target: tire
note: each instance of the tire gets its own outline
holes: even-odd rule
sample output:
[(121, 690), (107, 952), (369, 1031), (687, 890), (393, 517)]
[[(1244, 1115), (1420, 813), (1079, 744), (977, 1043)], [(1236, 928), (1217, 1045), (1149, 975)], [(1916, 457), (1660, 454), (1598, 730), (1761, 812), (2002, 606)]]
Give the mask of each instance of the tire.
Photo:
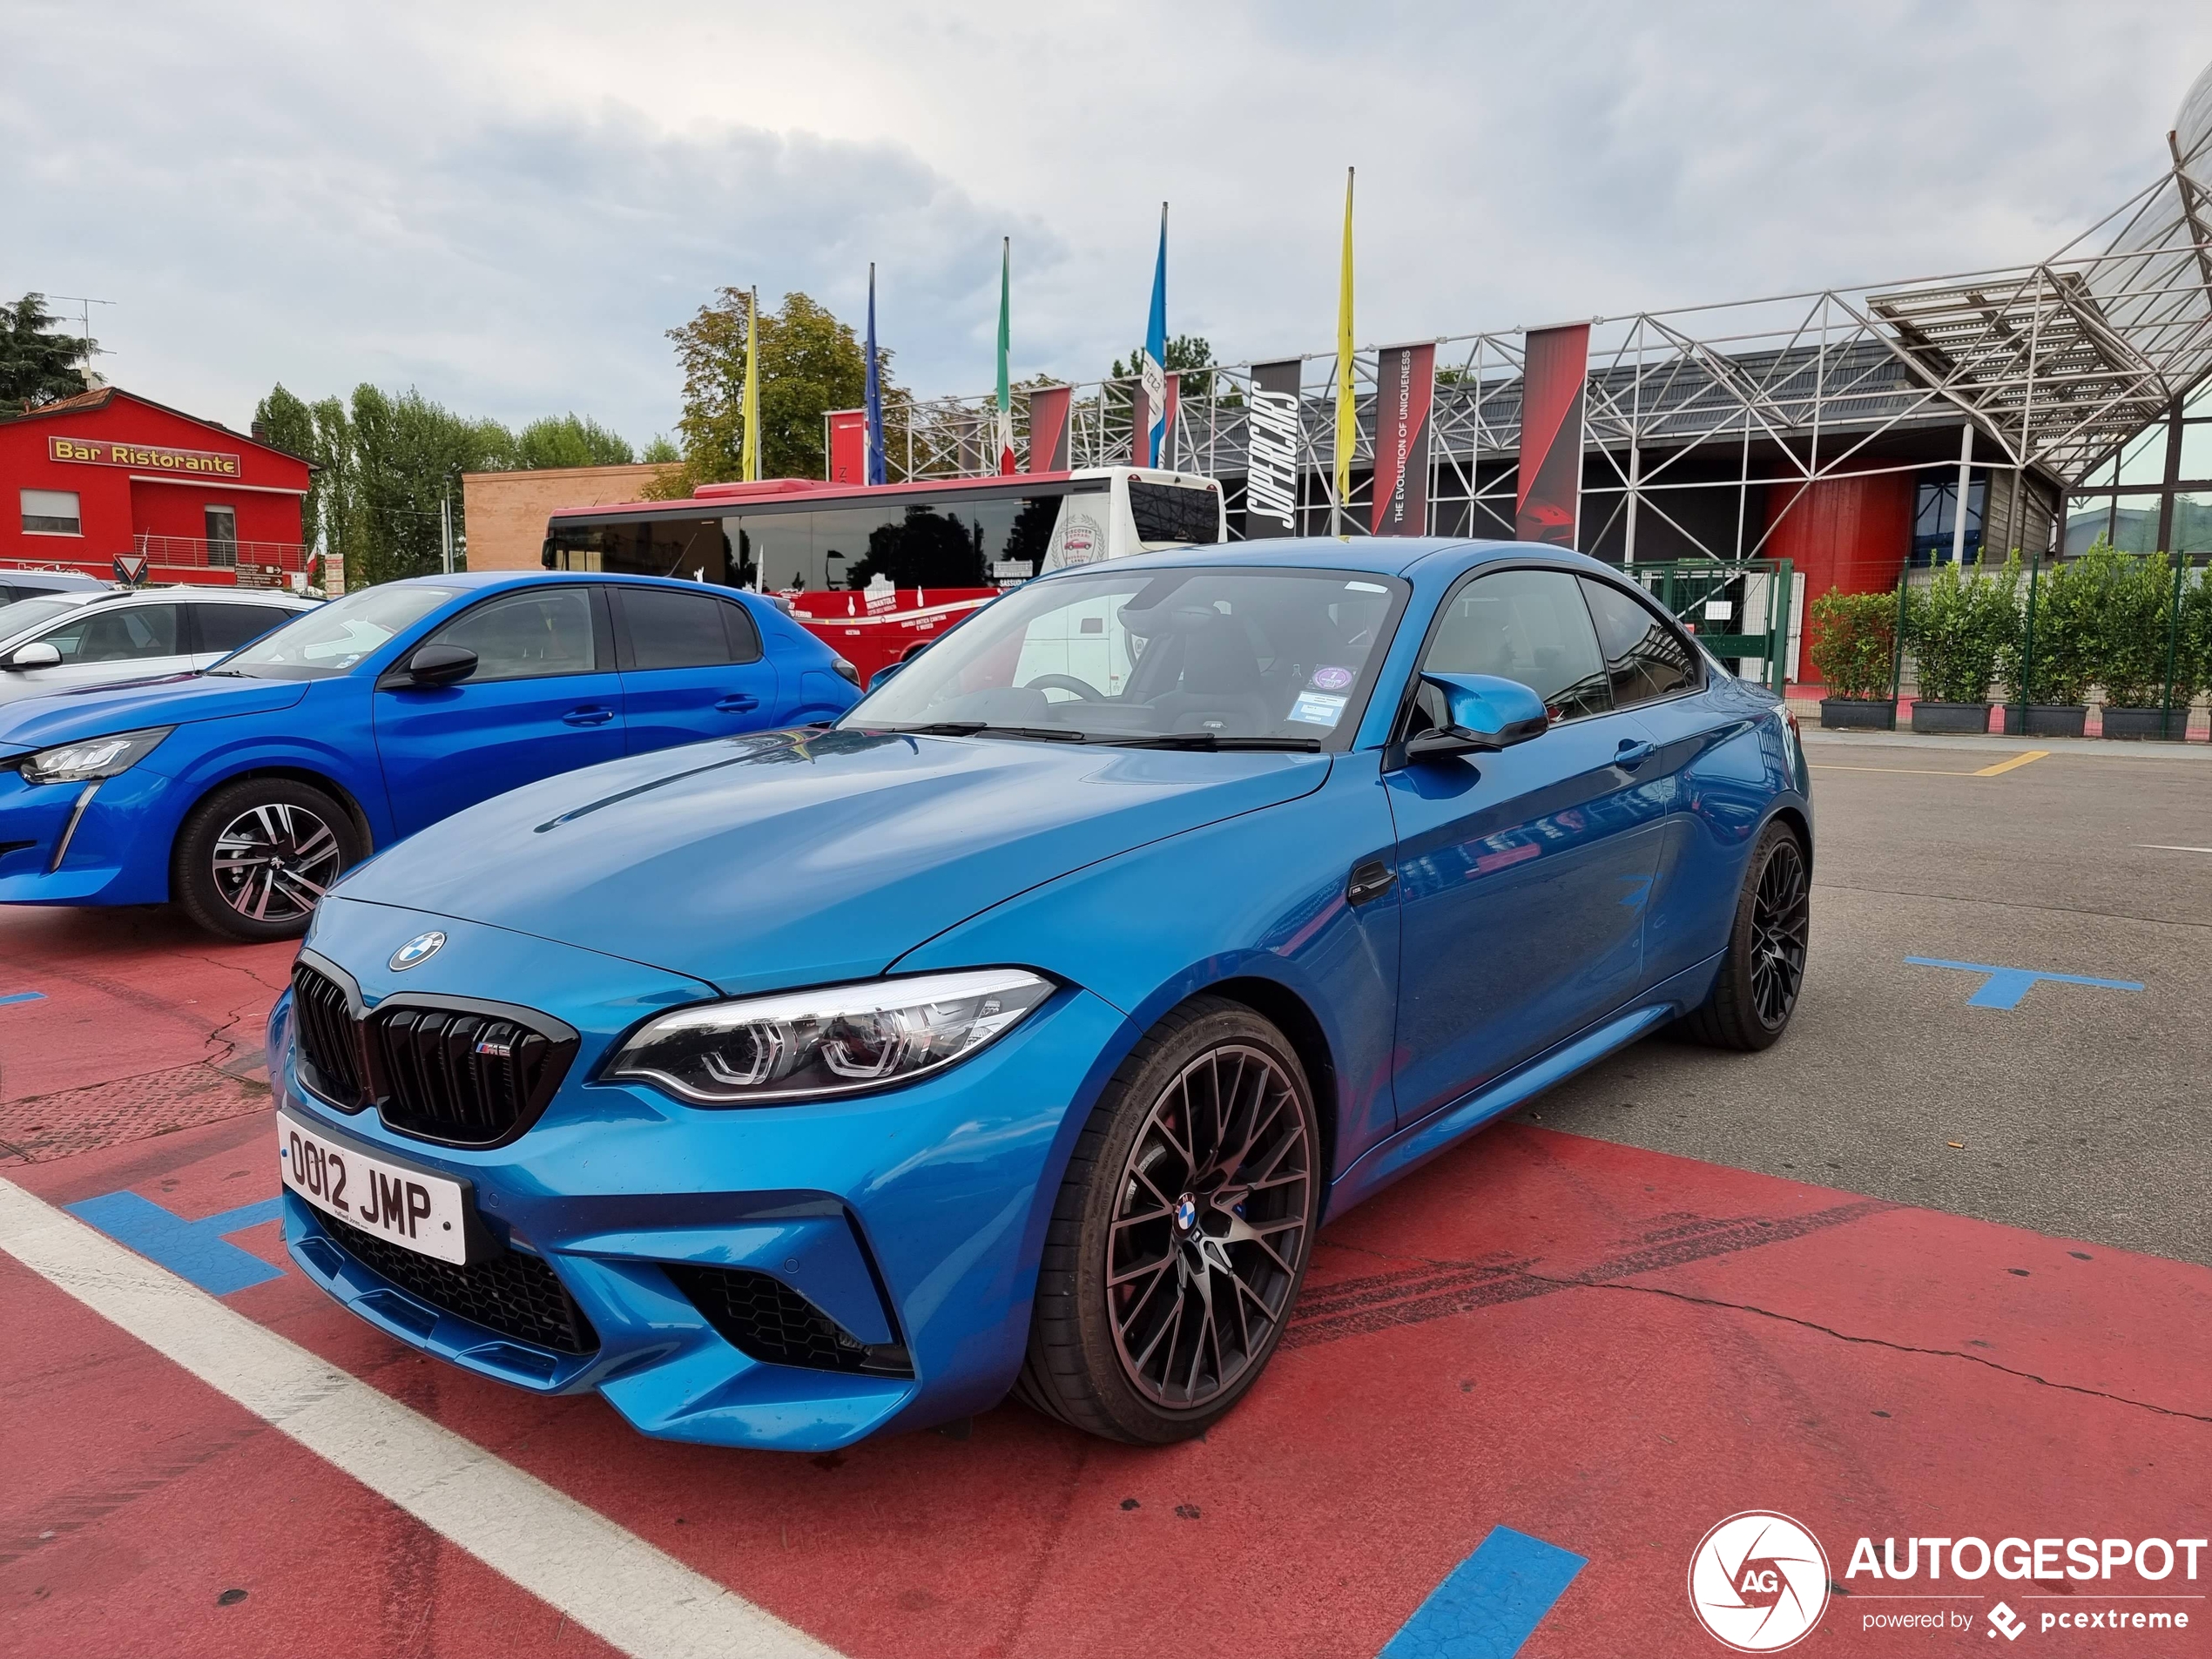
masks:
[(1714, 986), (1704, 1003), (1683, 1018), (1682, 1035), (1709, 1046), (1748, 1052), (1771, 1047), (1787, 1028), (1802, 987), (1809, 929), (1810, 903), (1809, 868), (1802, 842), (1786, 824), (1773, 820), (1763, 832), (1748, 862), (1726, 949)]
[(1166, 1015), (1123, 1061), (1090, 1116), (1073, 1152), (1047, 1230), (1026, 1360), (1015, 1392), (1033, 1408), (1097, 1436), (1135, 1444), (1166, 1444), (1199, 1435), (1250, 1390), (1278, 1344), (1312, 1252), (1325, 1172), (1312, 1088), (1294, 1050), (1275, 1027), (1241, 1003), (1201, 995)]
[(284, 778), (246, 778), (220, 786), (196, 806), (180, 830), (172, 852), (172, 894), (191, 921), (207, 931), (242, 941), (264, 942), (297, 937), (306, 932), (315, 901), (338, 875), (366, 856), (366, 841), (350, 813), (327, 792)]

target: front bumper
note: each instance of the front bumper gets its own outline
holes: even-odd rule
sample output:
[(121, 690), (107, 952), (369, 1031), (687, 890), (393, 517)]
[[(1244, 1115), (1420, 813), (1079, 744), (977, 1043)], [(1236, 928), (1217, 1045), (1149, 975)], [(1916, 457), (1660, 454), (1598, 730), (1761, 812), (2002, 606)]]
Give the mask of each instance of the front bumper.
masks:
[[(549, 1268), (597, 1338), (585, 1352), (525, 1339), (463, 1316), (453, 1297), (396, 1284), (347, 1249), (314, 1207), (287, 1192), (286, 1235), (295, 1261), (323, 1289), (392, 1336), (469, 1369), (538, 1393), (598, 1392), (641, 1432), (670, 1439), (806, 1451), (833, 1448), (889, 1426), (921, 1426), (988, 1408), (1008, 1390), (1025, 1347), (1042, 1233), (1074, 1135), (1130, 1038), (1119, 1010), (1081, 989), (1065, 989), (989, 1049), (932, 1080), (880, 1096), (815, 1105), (711, 1111), (686, 1106), (645, 1087), (589, 1082), (610, 1043), (651, 1011), (714, 995), (705, 984), (616, 958), (442, 918), (334, 897), (321, 907), (312, 945), (355, 974), (368, 1006), (393, 990), (491, 997), (551, 1013), (582, 1034), (580, 1050), (543, 1116), (509, 1146), (478, 1150), (441, 1147), (388, 1130), (374, 1111), (343, 1114), (302, 1087), (287, 995), (271, 1015), (271, 1082), (282, 1109), (342, 1141), (472, 1184), (487, 1235)], [(829, 1369), (753, 1358), (723, 1335), (685, 1289), (701, 1268), (764, 1275), (799, 1295), (867, 1349), (877, 1369)], [(450, 941), (424, 967), (398, 976), (382, 967), (398, 944), (435, 925)]]
[(0, 767), (0, 903), (126, 904), (161, 902), (167, 898), (167, 861), (173, 830), (172, 780), (142, 764), (98, 783), (29, 784), (14, 766)]

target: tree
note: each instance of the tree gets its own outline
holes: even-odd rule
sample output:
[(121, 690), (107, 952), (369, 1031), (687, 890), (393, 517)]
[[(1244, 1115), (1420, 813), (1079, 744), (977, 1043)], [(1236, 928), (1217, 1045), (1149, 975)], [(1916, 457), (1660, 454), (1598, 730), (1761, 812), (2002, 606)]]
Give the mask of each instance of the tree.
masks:
[(578, 417), (572, 412), (563, 416), (541, 418), (523, 428), (513, 442), (513, 466), (519, 469), (545, 469), (630, 464), (636, 459), (630, 443), (589, 417)]
[(0, 401), (37, 406), (89, 389), (84, 367), (89, 361), (93, 342), (89, 339), (52, 333), (55, 319), (45, 308), (44, 295), (33, 292), (12, 306), (0, 301)]
[(459, 416), (412, 390), (396, 399), (365, 383), (354, 393), (350, 412), (354, 471), (349, 515), (343, 540), (348, 588), (437, 571), (442, 566), (442, 508), (449, 499), (456, 538), (465, 533), (458, 476), (462, 472), (506, 469), (511, 460), (516, 441), (499, 422)]
[(645, 446), (639, 456), (640, 461), (648, 463), (674, 463), (682, 462), (682, 454), (671, 439), (664, 434), (656, 434)]
[[(1168, 374), (1184, 374), (1183, 393), (1197, 398), (1210, 395), (1211, 376), (1197, 377), (1189, 372), (1210, 368), (1214, 361), (1211, 346), (1204, 337), (1190, 334), (1171, 336), (1166, 342), (1163, 368)], [(1126, 362), (1117, 359), (1113, 364), (1110, 379), (1134, 379), (1139, 375), (1144, 350), (1141, 345), (1133, 350)]]
[[(253, 435), (285, 451), (313, 464), (316, 455), (315, 415), (307, 404), (279, 383), (257, 406), (253, 418)], [(310, 549), (319, 545), (324, 481), (320, 472), (310, 475), (308, 492), (302, 503), (302, 543)]]
[[(760, 468), (763, 477), (821, 478), (826, 472), (823, 417), (829, 409), (857, 408), (864, 399), (866, 350), (853, 328), (802, 292), (786, 293), (780, 310), (762, 310), (759, 320), (761, 360), (759, 376)], [(745, 290), (726, 287), (687, 324), (669, 331), (684, 372), (683, 411), (678, 421), (683, 464), (663, 477), (655, 493), (665, 499), (688, 495), (698, 484), (739, 477), (744, 439), (742, 402), (747, 351)], [(888, 365), (892, 354), (879, 347), (879, 369), (889, 402)]]

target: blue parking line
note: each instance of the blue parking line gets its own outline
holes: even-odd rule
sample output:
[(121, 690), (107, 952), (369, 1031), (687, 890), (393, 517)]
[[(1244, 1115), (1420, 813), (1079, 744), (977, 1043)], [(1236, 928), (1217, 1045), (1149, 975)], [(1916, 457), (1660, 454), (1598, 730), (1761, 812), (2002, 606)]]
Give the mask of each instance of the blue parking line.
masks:
[(1908, 956), (1904, 959), (1907, 964), (1939, 968), (1986, 975), (1984, 981), (1967, 1000), (1967, 1006), (2012, 1010), (2016, 1008), (2037, 981), (2051, 981), (2141, 993), (2146, 988), (2143, 983), (1993, 965)]
[(1587, 1562), (1584, 1558), (1514, 1529), (1496, 1526), (1474, 1554), (1453, 1570), (1384, 1648), (1378, 1659), (1509, 1659), (1515, 1655)]
[(194, 1222), (186, 1222), (164, 1208), (126, 1189), (63, 1206), (68, 1212), (212, 1295), (223, 1296), (283, 1276), (281, 1270), (227, 1240), (225, 1236), (280, 1216), (281, 1198), (273, 1197)]
[(44, 999), (44, 994), (34, 991), (25, 991), (0, 995), (0, 1007), (30, 1002)]

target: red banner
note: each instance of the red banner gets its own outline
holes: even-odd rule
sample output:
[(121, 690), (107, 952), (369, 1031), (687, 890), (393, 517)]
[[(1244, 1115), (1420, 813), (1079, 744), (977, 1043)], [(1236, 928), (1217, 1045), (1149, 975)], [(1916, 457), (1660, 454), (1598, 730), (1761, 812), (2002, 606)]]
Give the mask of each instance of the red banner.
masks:
[(1064, 472), (1069, 466), (1069, 414), (1072, 388), (1065, 385), (1034, 389), (1028, 395), (1029, 439), (1029, 472)]
[(1515, 534), (1519, 539), (1573, 549), (1576, 543), (1582, 460), (1582, 430), (1588, 364), (1588, 324), (1530, 331), (1526, 336)]
[(826, 479), (829, 482), (862, 486), (867, 482), (867, 421), (865, 409), (833, 410), (826, 415), (827, 430)]
[(1374, 446), (1375, 466), (1370, 532), (1376, 536), (1422, 536), (1426, 534), (1430, 469), (1430, 421), (1434, 385), (1434, 343), (1421, 343), (1386, 347), (1380, 352)]

